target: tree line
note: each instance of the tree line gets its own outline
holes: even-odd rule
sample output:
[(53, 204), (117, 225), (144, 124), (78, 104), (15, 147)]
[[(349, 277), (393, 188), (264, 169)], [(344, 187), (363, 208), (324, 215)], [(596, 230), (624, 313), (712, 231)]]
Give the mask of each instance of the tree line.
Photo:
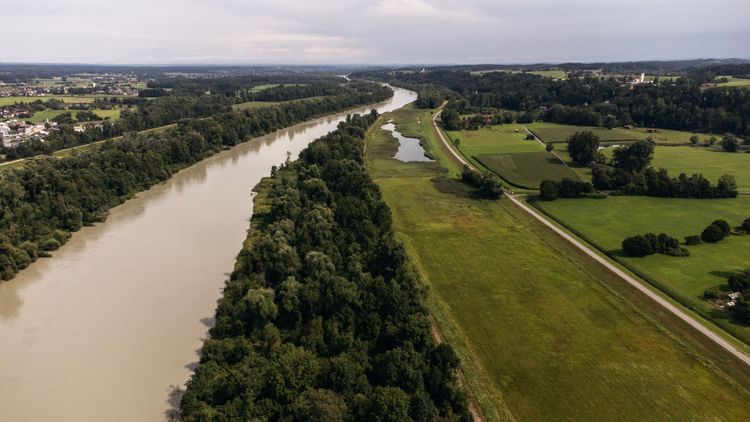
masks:
[(247, 140), (312, 118), (387, 99), (393, 92), (389, 89), (373, 84), (356, 84), (346, 94), (302, 102), (286, 103), (274, 107), (221, 113), (211, 118), (181, 120), (176, 127), (160, 133), (134, 134), (95, 145), (83, 152), (74, 152), (71, 156), (56, 158), (46, 157), (27, 161), (22, 167), (0, 171), (0, 245), (0, 278), (8, 280), (38, 257), (56, 249), (68, 239), (70, 233), (105, 218), (107, 210), (140, 191), (169, 178), (173, 173), (225, 148)]
[[(271, 94), (262, 94), (264, 90), (254, 94), (250, 94), (246, 84), (258, 78), (235, 78), (228, 81), (221, 79), (200, 79), (200, 85), (187, 84), (191, 80), (185, 82), (186, 86), (180, 85), (178, 81), (152, 82), (157, 86), (162, 85), (173, 87), (168, 96), (161, 96), (147, 101), (142, 98), (130, 100), (127, 104), (133, 103), (139, 107), (122, 110), (119, 120), (102, 122), (100, 127), (81, 133), (74, 131), (72, 126), (73, 120), (68, 114), (57, 119), (63, 125), (46, 137), (44, 141), (34, 140), (25, 142), (15, 147), (0, 148), (0, 153), (4, 154), (7, 161), (44, 154), (50, 154), (55, 151), (87, 144), (133, 132), (142, 131), (176, 123), (182, 119), (209, 117), (216, 114), (230, 111), (232, 105), (242, 102), (259, 100), (257, 96), (269, 95), (274, 98), (262, 101), (281, 101), (318, 96), (341, 96), (362, 82), (351, 82), (342, 86), (320, 82), (314, 83), (319, 78), (299, 76), (291, 80), (307, 80), (309, 84), (296, 86), (286, 85), (271, 89)], [(57, 106), (56, 101), (60, 103), (60, 108), (64, 106), (60, 100), (50, 100), (40, 105), (53, 108)], [(117, 99), (123, 104), (124, 99)], [(152, 90), (165, 88), (148, 88)]]
[(377, 186), (366, 172), (363, 155), (365, 132), (379, 117), (374, 111), (366, 116), (351, 116), (335, 130), (313, 142), (300, 155), (299, 160), (286, 164), (260, 183), (248, 241), (239, 254), (216, 311), (216, 323), (202, 349), (200, 364), (188, 384), (181, 405), (182, 420), (388, 421), (471, 420), (456, 372), (459, 362), (450, 346), (434, 342), (424, 301), (425, 290), (400, 243), (395, 239), (390, 212)]
[(308, 98), (312, 97), (338, 95), (345, 91), (345, 87), (339, 84), (327, 83), (318, 83), (314, 84), (283, 84), (256, 91), (249, 89), (244, 90), (238, 93), (243, 101), (273, 101), (277, 102)]
[[(600, 190), (611, 191), (623, 195), (643, 195), (648, 196), (704, 199), (713, 198), (734, 198), (739, 194), (734, 176), (728, 175), (721, 176), (715, 185), (700, 174), (687, 175), (683, 173), (675, 178), (671, 177), (667, 169), (654, 169), (650, 165), (654, 152), (654, 143), (648, 140), (640, 140), (614, 149), (612, 159), (607, 159), (599, 150), (599, 137), (589, 131), (581, 131), (573, 134), (568, 140), (568, 152), (575, 165), (592, 167), (592, 187)], [(540, 200), (553, 200), (559, 197), (581, 197), (591, 192), (590, 188), (584, 185), (575, 185), (571, 182), (567, 182), (570, 195), (566, 196), (560, 189), (562, 185), (546, 179), (540, 186)]]
[[(356, 75), (417, 88), (438, 86), (444, 88), (443, 99), (451, 99), (448, 108), (462, 100), (468, 101), (472, 112), (482, 112), (488, 109), (505, 109), (531, 113), (533, 117), (565, 124), (603, 126), (611, 127), (628, 124), (641, 126), (714, 133), (732, 133), (742, 136), (750, 135), (750, 90), (726, 88), (703, 89), (700, 82), (690, 78), (629, 86), (613, 78), (603, 78), (588, 76), (556, 80), (526, 73), (493, 72), (476, 75), (465, 71), (432, 69), (426, 72), (412, 72), (387, 70), (364, 72)], [(433, 89), (428, 91), (432, 98), (438, 90)]]

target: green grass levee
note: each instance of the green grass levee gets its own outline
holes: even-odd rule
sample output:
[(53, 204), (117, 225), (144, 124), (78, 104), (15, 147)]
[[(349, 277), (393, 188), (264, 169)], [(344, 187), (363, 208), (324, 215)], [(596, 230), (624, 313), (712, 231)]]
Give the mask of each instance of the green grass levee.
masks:
[(447, 341), (457, 349), (469, 385), (488, 420), (739, 420), (750, 414), (750, 372), (720, 348), (517, 208), (509, 200), (485, 201), (472, 199), (454, 177), (461, 168), (450, 159), (429, 122), (431, 112), (408, 107), (384, 116), (383, 120), (393, 119), (399, 131), (407, 135), (421, 138), (429, 153), (445, 168), (436, 169), (436, 163), (402, 163), (392, 158), (395, 140), (374, 129), (368, 137), (367, 164), (393, 214), (395, 228), (430, 289), (428, 303)]

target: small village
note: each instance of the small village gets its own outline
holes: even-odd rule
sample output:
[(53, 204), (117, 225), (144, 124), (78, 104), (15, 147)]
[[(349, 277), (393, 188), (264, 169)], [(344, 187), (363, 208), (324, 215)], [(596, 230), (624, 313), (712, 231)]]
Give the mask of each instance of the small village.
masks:
[(21, 120), (14, 119), (0, 123), (0, 138), (3, 147), (15, 147), (24, 142), (33, 139), (43, 140), (51, 131), (56, 129), (57, 123), (48, 121), (42, 124), (30, 124)]

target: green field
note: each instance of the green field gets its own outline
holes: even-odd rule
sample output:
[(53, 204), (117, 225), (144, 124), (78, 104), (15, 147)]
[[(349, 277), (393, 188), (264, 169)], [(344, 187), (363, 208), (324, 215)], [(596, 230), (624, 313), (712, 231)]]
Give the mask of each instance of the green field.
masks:
[[(40, 123), (45, 122), (46, 119), (52, 119), (57, 116), (64, 113), (70, 112), (75, 119), (77, 112), (76, 110), (56, 110), (46, 109), (48, 110), (38, 111), (34, 113), (33, 117), (25, 119), (24, 120), (34, 123)], [(92, 109), (91, 111), (95, 113), (103, 119), (107, 119), (116, 120), (120, 118), (122, 109), (103, 110), (105, 109)]]
[[(253, 92), (253, 93), (272, 88), (282, 85), (280, 84), (263, 84), (252, 87), (249, 92)], [(292, 83), (292, 84), (282, 84), (287, 86), (305, 86), (308, 84), (296, 84)]]
[[(571, 169), (554, 155), (545, 151), (545, 146), (536, 140), (526, 140), (527, 133), (523, 124), (506, 124), (493, 126), (471, 131), (450, 131), (446, 133), (452, 141), (459, 139), (459, 149), (464, 156), (477, 167), (483, 167), (495, 173), (508, 182), (522, 188), (537, 189), (543, 179), (560, 180), (565, 177), (578, 178), (576, 171)], [(525, 126), (533, 129), (538, 124), (534, 123)]]
[[(750, 414), (749, 376), (746, 368), (716, 352), (714, 346), (594, 263), (507, 201), (477, 201), (463, 195), (460, 183), (433, 178), (445, 173), (429, 169), (434, 163), (402, 163), (389, 158), (394, 146), (388, 146), (389, 139), (376, 129), (368, 137), (367, 164), (391, 209), (396, 231), (429, 287), (428, 304), (448, 343), (458, 351), (469, 386), (482, 408), (486, 420), (740, 420)], [(420, 136), (427, 148), (455, 176), (461, 167), (449, 159), (429, 123), (430, 113), (408, 108), (385, 115), (381, 123), (393, 117), (398, 129), (407, 136)]]
[(554, 155), (545, 151), (539, 152), (514, 153), (506, 154), (489, 154), (476, 156), (476, 160), (486, 168), (495, 173), (508, 182), (520, 187), (530, 189), (538, 189), (540, 184), (544, 180), (552, 180), (559, 181), (566, 177), (578, 180), (579, 178), (576, 172)]
[(557, 69), (555, 70), (544, 70), (530, 71), (526, 73), (528, 73), (555, 79), (567, 79), (567, 73), (562, 70)]
[(486, 154), (512, 153), (525, 152), (535, 152), (544, 151), (544, 146), (535, 140), (526, 140), (527, 133), (521, 124), (507, 124), (503, 125), (495, 125), (485, 128), (473, 131), (452, 131), (446, 132), (451, 140), (460, 139), (459, 148), (465, 157), (469, 157)]
[[(750, 154), (740, 152), (736, 153), (728, 153), (718, 148), (679, 146), (656, 146), (651, 166), (655, 168), (667, 168), (671, 177), (677, 177), (681, 172), (690, 175), (699, 173), (709, 179), (712, 183), (716, 183), (720, 177), (726, 174), (733, 175), (737, 181), (738, 189), (742, 192), (750, 192)], [(568, 163), (578, 174), (583, 180), (591, 181), (591, 169), (587, 167), (574, 167), (570, 159), (565, 145), (556, 145), (555, 153)], [(605, 148), (600, 151), (606, 156), (611, 157), (613, 148)]]
[[(750, 217), (750, 196), (741, 196), (735, 199), (704, 200), (643, 197), (613, 197), (604, 199), (559, 200), (552, 202), (538, 202), (537, 206), (553, 216), (603, 250), (615, 255), (619, 260), (646, 277), (660, 288), (709, 317), (713, 308), (700, 297), (706, 289), (725, 284), (728, 274), (732, 271), (750, 268), (750, 261), (742, 251), (750, 251), (750, 236), (731, 236), (716, 244), (704, 244), (686, 247), (690, 252), (690, 257), (674, 257), (657, 254), (643, 258), (634, 258), (619, 256), (622, 239), (637, 234), (664, 232), (681, 240), (687, 235), (698, 235), (712, 221), (719, 218), (725, 219), (733, 226), (737, 226), (746, 218)], [(750, 345), (750, 328), (737, 326), (722, 318), (714, 318), (720, 326)]]
[(728, 153), (721, 150), (699, 147), (662, 147), (656, 146), (652, 166), (656, 168), (665, 168), (670, 170), (670, 174), (674, 177), (683, 172), (687, 174), (701, 173), (714, 183), (724, 174), (731, 174), (736, 178), (739, 190), (746, 192), (750, 191), (750, 154), (742, 153)]
[(730, 76), (720, 76), (717, 78), (727, 78), (728, 82), (717, 83), (717, 87), (737, 87), (750, 88), (750, 79), (746, 78), (741, 78)]
[(251, 102), (246, 102), (234, 105), (231, 107), (235, 110), (243, 110), (259, 108), (268, 107), (273, 106), (279, 104), (279, 102), (271, 102), (253, 101), (249, 101)]
[(23, 102), (28, 103), (38, 100), (45, 102), (52, 98), (56, 98), (67, 103), (91, 103), (97, 98), (102, 98), (119, 97), (121, 96), (93, 95), (72, 96), (66, 95), (51, 95), (47, 96), (25, 97), (10, 96), (12, 97), (0, 97), (0, 106), (10, 105)]
[[(658, 144), (688, 144), (691, 136), (696, 134), (685, 131), (679, 131), (663, 129), (659, 129), (654, 133), (648, 133), (646, 128), (638, 128), (630, 129), (618, 128), (608, 129), (600, 127), (578, 126), (541, 122), (537, 122), (528, 126), (539, 138), (548, 143), (560, 143), (567, 142), (567, 139), (576, 132), (585, 131), (590, 131), (597, 135), (602, 143), (632, 142), (636, 140), (652, 138)], [(707, 139), (712, 135), (702, 134), (698, 134), (701, 140)]]

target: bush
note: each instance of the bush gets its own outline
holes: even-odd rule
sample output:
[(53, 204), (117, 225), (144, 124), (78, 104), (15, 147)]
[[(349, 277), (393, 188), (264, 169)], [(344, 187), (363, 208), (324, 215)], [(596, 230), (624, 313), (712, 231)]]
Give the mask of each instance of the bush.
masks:
[(551, 180), (543, 180), (540, 185), (540, 194), (539, 198), (544, 201), (553, 201), (559, 197), (559, 193), (560, 189), (559, 183)]
[(731, 232), (731, 227), (728, 223), (728, 222), (722, 219), (718, 219), (714, 221), (713, 220), (712, 225), (715, 225), (720, 228), (724, 237), (728, 236)]
[(23, 241), (19, 246), (19, 248), (26, 252), (29, 256), (33, 263), (38, 257), (39, 255), (39, 249), (36, 243), (28, 241)]
[(565, 178), (560, 182), (545, 180), (540, 183), (540, 199), (547, 201), (551, 201), (560, 198), (579, 198), (584, 197), (593, 192), (593, 187), (590, 183), (579, 181), (569, 178)]
[(39, 249), (43, 251), (52, 251), (57, 250), (61, 246), (60, 242), (53, 238), (48, 238), (39, 242)]
[(497, 199), (501, 197), (503, 193), (503, 186), (500, 180), (495, 174), (485, 173), (484, 174), (472, 169), (465, 165), (461, 174), (461, 180), (470, 185), (476, 189), (475, 193), (480, 197), (490, 199)]
[(690, 236), (686, 236), (685, 239), (685, 244), (690, 245), (697, 245), (701, 243), (701, 239), (700, 236), (696, 235), (692, 235)]
[(31, 264), (32, 260), (28, 253), (21, 249), (13, 248), (11, 251), (10, 255), (14, 262), (18, 270), (23, 269), (27, 267)]
[(627, 255), (635, 257), (641, 257), (657, 253), (673, 256), (688, 256), (689, 252), (685, 249), (679, 246), (679, 240), (664, 233), (657, 235), (650, 233), (646, 234), (629, 237), (623, 240), (622, 245), (622, 249)]
[(625, 253), (629, 256), (636, 257), (644, 257), (652, 254), (655, 252), (652, 247), (651, 243), (645, 236), (641, 235), (635, 235), (627, 238), (623, 240), (622, 244), (622, 248)]
[(717, 225), (711, 224), (703, 230), (701, 234), (701, 238), (704, 242), (711, 243), (716, 243), (720, 241), (725, 237), (721, 228)]
[(736, 152), (739, 148), (740, 143), (736, 137), (732, 135), (731, 135), (724, 137), (721, 144), (723, 149), (728, 152)]
[(727, 279), (727, 284), (730, 290), (738, 292), (750, 288), (750, 269), (742, 272), (733, 274)]
[(750, 218), (748, 218), (744, 220), (741, 226), (741, 227), (746, 233), (750, 233)]
[(716, 300), (721, 298), (722, 294), (722, 293), (719, 288), (714, 287), (713, 288), (707, 289), (704, 291), (703, 298), (707, 300)]

